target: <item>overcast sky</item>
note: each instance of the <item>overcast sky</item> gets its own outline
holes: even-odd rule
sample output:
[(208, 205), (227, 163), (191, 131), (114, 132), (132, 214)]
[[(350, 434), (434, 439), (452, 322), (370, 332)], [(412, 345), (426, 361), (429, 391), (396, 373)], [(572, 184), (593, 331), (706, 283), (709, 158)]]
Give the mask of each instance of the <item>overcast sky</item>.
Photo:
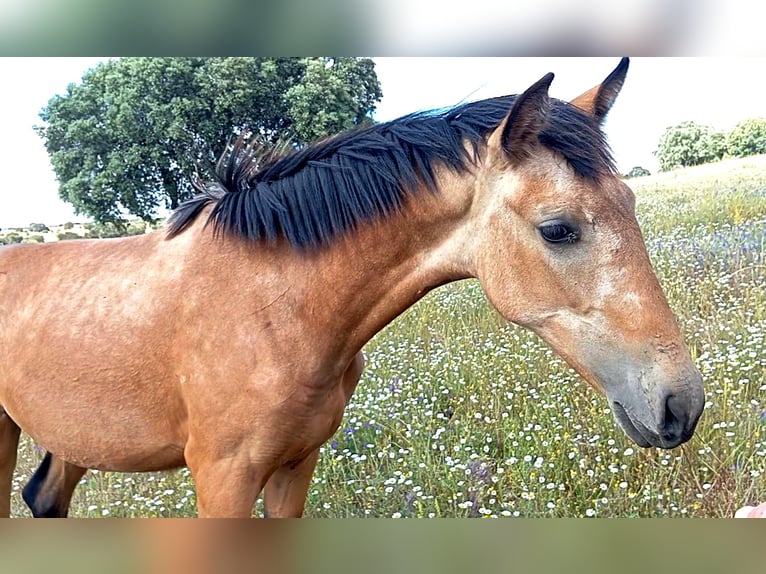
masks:
[[(655, 173), (657, 166), (653, 153), (665, 128), (685, 120), (693, 120), (726, 131), (742, 119), (766, 116), (766, 82), (763, 72), (766, 59), (726, 58), (635, 58), (631, 62), (626, 83), (604, 127), (621, 171), (640, 165)], [(39, 121), (38, 112), (54, 94), (63, 93), (69, 83), (77, 83), (84, 72), (98, 62), (99, 58), (0, 58), (0, 76), (3, 86), (0, 99), (0, 227), (25, 226), (32, 222), (55, 224), (77, 220), (70, 206), (58, 199), (57, 184), (42, 142), (31, 127)], [(567, 100), (601, 82), (618, 63), (619, 57), (585, 59), (563, 58), (376, 58), (376, 69), (384, 94), (375, 114), (377, 121), (386, 121), (413, 111), (448, 106), (464, 101), (521, 92), (547, 72), (554, 72), (556, 76), (550, 90), (552, 96)]]

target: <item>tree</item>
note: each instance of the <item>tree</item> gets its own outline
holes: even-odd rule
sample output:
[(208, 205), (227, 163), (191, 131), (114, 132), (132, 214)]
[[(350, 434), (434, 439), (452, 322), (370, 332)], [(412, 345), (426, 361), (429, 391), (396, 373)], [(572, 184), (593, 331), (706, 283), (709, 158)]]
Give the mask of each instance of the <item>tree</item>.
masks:
[(381, 94), (374, 68), (374, 63), (370, 60), (354, 60), (346, 58), (341, 60), (333, 67), (328, 66), (322, 59), (314, 59), (307, 62), (304, 82), (292, 85), (285, 93), (285, 99), (290, 109), (290, 115), (295, 121), (297, 134), (302, 141), (312, 141), (327, 135), (341, 132), (352, 126), (358, 126), (373, 123), (366, 113), (373, 109)]
[(728, 135), (727, 142), (727, 150), (729, 154), (734, 157), (743, 157), (751, 155), (766, 153), (766, 119), (762, 118), (756, 118), (754, 119), (746, 119), (736, 125)]
[(723, 132), (716, 131), (712, 130), (700, 140), (700, 163), (707, 163), (713, 161), (717, 161), (721, 159), (726, 155), (727, 147), (727, 135)]
[(233, 134), (248, 132), (256, 135), (266, 148), (284, 140), (297, 147), (321, 137), (371, 122), (370, 115), (382, 95), (372, 60), (353, 58), (126, 58), (103, 63), (85, 73), (80, 84), (71, 84), (64, 95), (54, 96), (40, 114), (43, 124), (35, 128), (44, 141), (60, 186), (60, 197), (74, 206), (77, 213), (90, 215), (99, 223), (123, 221), (128, 213), (147, 221), (155, 220), (160, 205), (172, 209), (192, 195), (191, 174), (208, 175)]
[(30, 223), (29, 228), (30, 231), (38, 233), (50, 231), (48, 227), (44, 224), (40, 223)]
[(631, 169), (625, 176), (627, 178), (642, 177), (651, 175), (650, 171), (640, 166), (636, 166)]
[(723, 133), (714, 131), (710, 126), (701, 125), (691, 121), (686, 121), (674, 126), (667, 128), (661, 138), (655, 154), (658, 159), (661, 171), (666, 171), (680, 167), (694, 166), (723, 158), (726, 151), (726, 138)]

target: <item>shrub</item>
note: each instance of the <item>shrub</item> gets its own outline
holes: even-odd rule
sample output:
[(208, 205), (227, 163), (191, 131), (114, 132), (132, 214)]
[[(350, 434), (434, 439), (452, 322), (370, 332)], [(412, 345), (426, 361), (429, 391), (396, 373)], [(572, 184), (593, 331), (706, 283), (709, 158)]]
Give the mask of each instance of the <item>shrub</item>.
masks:
[(129, 222), (126, 229), (126, 235), (140, 235), (145, 233), (147, 226), (146, 222), (139, 220)]
[(631, 169), (625, 176), (627, 178), (642, 177), (651, 175), (650, 171), (640, 166), (636, 166)]
[(68, 231), (63, 231), (65, 232), (58, 233), (57, 236), (60, 241), (69, 240), (79, 239), (83, 238), (79, 235), (75, 233)]
[(756, 118), (754, 119), (746, 119), (736, 125), (728, 135), (727, 142), (727, 151), (731, 156), (738, 157), (743, 157), (751, 155), (766, 153), (766, 119), (762, 118)]
[(125, 225), (121, 223), (105, 222), (107, 223), (94, 223), (89, 226), (87, 234), (87, 238), (108, 238), (121, 237), (127, 234), (126, 233)]

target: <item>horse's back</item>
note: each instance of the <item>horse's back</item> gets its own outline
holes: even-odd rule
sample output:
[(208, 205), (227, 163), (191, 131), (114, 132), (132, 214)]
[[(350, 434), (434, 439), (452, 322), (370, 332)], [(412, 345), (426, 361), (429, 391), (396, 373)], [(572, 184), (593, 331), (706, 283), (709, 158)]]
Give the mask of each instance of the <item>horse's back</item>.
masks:
[(84, 327), (84, 321), (114, 317), (116, 313), (126, 319), (140, 311), (135, 306), (137, 297), (167, 280), (163, 275), (158, 237), (147, 236), (113, 239), (69, 241), (46, 244), (32, 244), (12, 246), (0, 249), (0, 276), (4, 277), (0, 289), (0, 308), (6, 320), (4, 335), (27, 324), (37, 327)]
[[(36, 284), (41, 284), (49, 290), (81, 282), (90, 277), (110, 274), (117, 265), (131, 265), (131, 261), (142, 257), (156, 244), (158, 238), (150, 235), (111, 239), (88, 239), (63, 241), (52, 243), (36, 243), (12, 245), (0, 248), (0, 272), (5, 278), (5, 289), (18, 288), (14, 292), (20, 295)], [(0, 292), (0, 298), (9, 294), (5, 292)], [(111, 265), (103, 266), (108, 261)]]

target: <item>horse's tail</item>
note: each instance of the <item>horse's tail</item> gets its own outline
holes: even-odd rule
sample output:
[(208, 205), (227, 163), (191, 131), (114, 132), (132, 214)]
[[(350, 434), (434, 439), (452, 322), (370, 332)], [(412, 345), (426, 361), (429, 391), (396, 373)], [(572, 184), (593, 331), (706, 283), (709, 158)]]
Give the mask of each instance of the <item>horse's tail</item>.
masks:
[[(50, 452), (46, 452), (44, 459), (22, 491), (22, 497), (35, 518), (62, 518), (68, 515), (68, 504), (62, 509), (58, 496), (60, 485), (51, 474), (52, 456)], [(59, 466), (66, 463), (60, 460), (55, 461)]]

